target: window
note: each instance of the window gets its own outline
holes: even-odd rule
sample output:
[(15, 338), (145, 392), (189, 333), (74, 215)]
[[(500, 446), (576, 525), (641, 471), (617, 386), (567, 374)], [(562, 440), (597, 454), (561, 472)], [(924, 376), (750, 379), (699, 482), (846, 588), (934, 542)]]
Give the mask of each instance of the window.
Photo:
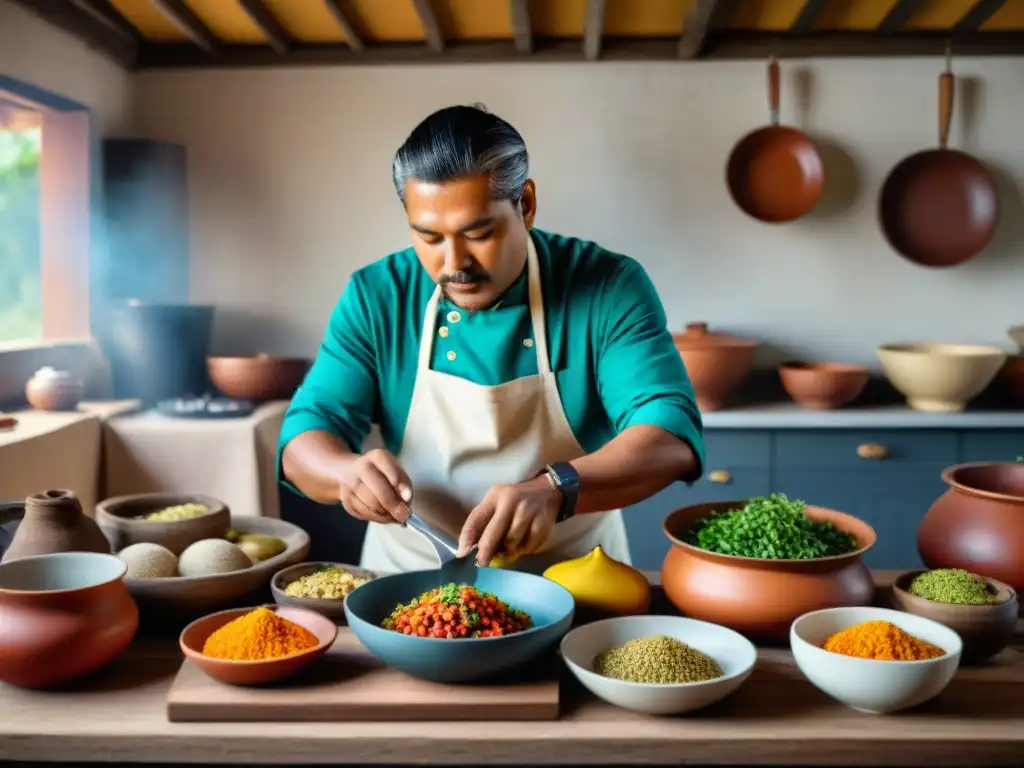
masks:
[(40, 222), (40, 160), (42, 145), (42, 113), (0, 97), (0, 266), (0, 342), (38, 340), (44, 338)]

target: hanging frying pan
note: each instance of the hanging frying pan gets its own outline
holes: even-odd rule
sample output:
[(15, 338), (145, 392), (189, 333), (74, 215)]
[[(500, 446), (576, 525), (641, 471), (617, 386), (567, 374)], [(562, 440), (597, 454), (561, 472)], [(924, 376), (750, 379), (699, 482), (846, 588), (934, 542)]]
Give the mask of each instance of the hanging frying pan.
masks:
[(770, 223), (788, 222), (802, 217), (815, 207), (823, 191), (825, 176), (823, 162), (813, 142), (800, 130), (779, 124), (780, 81), (779, 66), (773, 56), (768, 65), (768, 89), (771, 124), (747, 134), (734, 148), (728, 160), (726, 174), (729, 192), (738, 207), (753, 218)]
[(882, 231), (892, 248), (908, 260), (927, 267), (952, 267), (967, 261), (981, 252), (992, 239), (998, 219), (998, 193), (994, 180), (982, 163), (968, 154), (947, 147), (954, 97), (954, 78), (947, 53), (946, 70), (939, 77), (939, 148), (918, 152), (904, 159), (889, 174), (882, 187), (879, 203), (879, 218)]

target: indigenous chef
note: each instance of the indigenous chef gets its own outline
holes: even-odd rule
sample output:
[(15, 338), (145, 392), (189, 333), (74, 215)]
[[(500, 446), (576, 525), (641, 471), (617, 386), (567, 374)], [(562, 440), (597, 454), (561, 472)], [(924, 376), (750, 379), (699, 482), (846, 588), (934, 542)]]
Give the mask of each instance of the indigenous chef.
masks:
[[(674, 482), (697, 480), (703, 469), (702, 422), (684, 365), (667, 328), (664, 310), (653, 284), (640, 263), (588, 241), (536, 229), (538, 197), (524, 140), (512, 125), (480, 108), (455, 106), (431, 114), (412, 131), (393, 159), (392, 180), (409, 223), (412, 246), (360, 268), (352, 276), (330, 318), (319, 353), (283, 419), (278, 462), (281, 481), (316, 502), (341, 505), (349, 515), (368, 522), (360, 565), (380, 573), (437, 568), (437, 557), (427, 540), (404, 523), (413, 509), (426, 523), (458, 540), (463, 555), (477, 545), (476, 561), (487, 565), (495, 555), (519, 556), (513, 567), (538, 572), (554, 562), (581, 556), (600, 545), (611, 558), (630, 563), (622, 509), (644, 500)], [(378, 424), (385, 448), (362, 451), (373, 423)]]

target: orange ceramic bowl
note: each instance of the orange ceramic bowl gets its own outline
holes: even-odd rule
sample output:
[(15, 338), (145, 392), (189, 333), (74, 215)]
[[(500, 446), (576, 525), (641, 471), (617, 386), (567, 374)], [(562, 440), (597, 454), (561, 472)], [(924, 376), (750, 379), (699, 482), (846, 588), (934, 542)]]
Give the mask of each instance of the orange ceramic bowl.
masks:
[(874, 582), (861, 557), (876, 541), (876, 532), (865, 522), (843, 512), (807, 505), (806, 516), (815, 521), (827, 521), (856, 537), (859, 548), (849, 554), (805, 560), (782, 560), (741, 557), (711, 552), (686, 543), (687, 534), (696, 521), (714, 512), (742, 508), (748, 500), (736, 500), (696, 505), (673, 511), (664, 521), (664, 530), (672, 545), (662, 565), (662, 584), (667, 597), (686, 616), (721, 625), (755, 638), (780, 639), (787, 637), (791, 623), (802, 614), (826, 608), (869, 605), (874, 597)]
[(188, 660), (212, 678), (224, 683), (234, 685), (258, 685), (282, 680), (295, 674), (326, 653), (336, 639), (338, 628), (331, 620), (316, 612), (296, 607), (268, 605), (279, 616), (302, 626), (318, 637), (320, 643), (312, 648), (289, 656), (265, 660), (239, 661), (221, 659), (205, 655), (202, 649), (208, 637), (215, 631), (229, 622), (252, 611), (257, 607), (225, 610), (205, 616), (189, 624), (182, 632), (179, 639), (180, 648)]

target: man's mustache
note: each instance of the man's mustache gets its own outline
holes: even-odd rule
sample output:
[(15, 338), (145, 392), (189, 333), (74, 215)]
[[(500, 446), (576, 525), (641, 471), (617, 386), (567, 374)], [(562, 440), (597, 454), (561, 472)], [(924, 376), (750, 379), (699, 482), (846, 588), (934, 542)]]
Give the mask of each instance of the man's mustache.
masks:
[(488, 278), (484, 272), (473, 270), (460, 270), (450, 274), (443, 274), (439, 277), (438, 281), (441, 286), (451, 283), (457, 284), (476, 283), (486, 282)]

